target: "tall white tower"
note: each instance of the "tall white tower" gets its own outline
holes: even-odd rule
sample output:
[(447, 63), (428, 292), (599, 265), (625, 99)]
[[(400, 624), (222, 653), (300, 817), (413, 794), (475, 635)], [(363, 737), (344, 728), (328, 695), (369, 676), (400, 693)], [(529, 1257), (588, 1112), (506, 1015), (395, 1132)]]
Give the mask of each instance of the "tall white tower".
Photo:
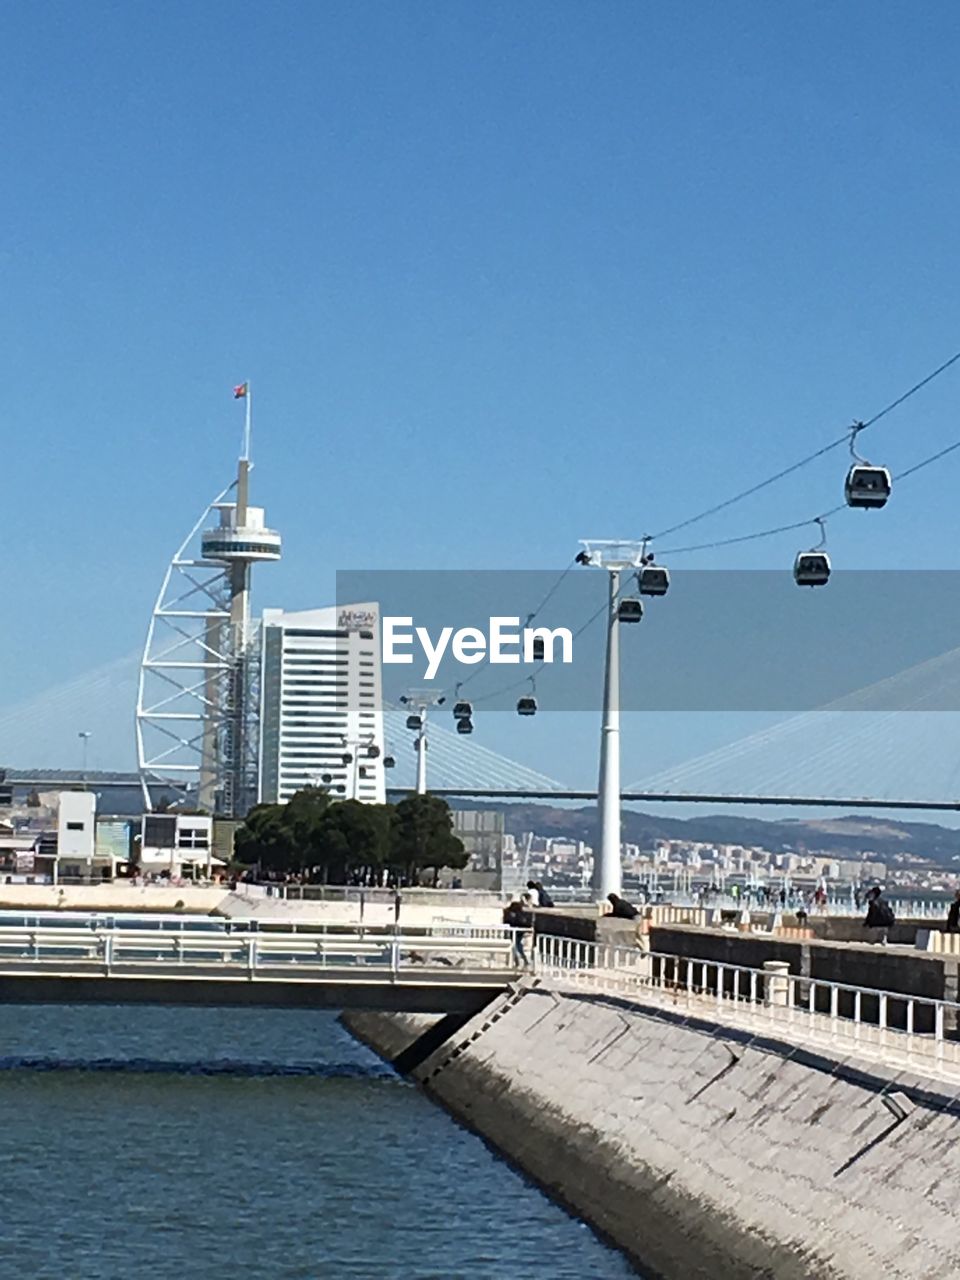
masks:
[(141, 664), (136, 717), (138, 764), (146, 807), (150, 807), (149, 782), (168, 781), (196, 788), (198, 807), (230, 817), (242, 817), (256, 800), (259, 735), (259, 647), (250, 622), (251, 565), (281, 559), (281, 536), (265, 526), (264, 509), (249, 505), (252, 398), (249, 382), (236, 387), (234, 396), (246, 402), (243, 444), (235, 481), (211, 502), (169, 563), (151, 618)]
[(270, 803), (284, 802), (304, 786), (326, 785), (334, 796), (379, 804), (385, 800), (384, 749), (378, 604), (365, 603), (291, 612), (265, 608), (262, 619), (260, 800)]

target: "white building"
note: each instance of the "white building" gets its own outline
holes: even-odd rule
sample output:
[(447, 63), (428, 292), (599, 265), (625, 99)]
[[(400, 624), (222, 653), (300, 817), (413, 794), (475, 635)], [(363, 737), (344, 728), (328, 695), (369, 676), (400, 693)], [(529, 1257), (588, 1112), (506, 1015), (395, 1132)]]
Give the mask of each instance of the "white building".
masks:
[(262, 623), (261, 713), (259, 799), (266, 803), (284, 802), (305, 785), (322, 785), (339, 797), (379, 803), (385, 800), (384, 754), (378, 605), (371, 603), (295, 612), (264, 609)]
[(225, 865), (222, 860), (213, 856), (213, 818), (203, 815), (163, 813), (143, 815), (139, 839), (140, 849), (140, 869), (143, 874), (167, 874), (171, 877), (207, 875)]
[(80, 877), (91, 875), (95, 850), (96, 794), (88, 791), (65, 791), (59, 793), (57, 813), (57, 875)]

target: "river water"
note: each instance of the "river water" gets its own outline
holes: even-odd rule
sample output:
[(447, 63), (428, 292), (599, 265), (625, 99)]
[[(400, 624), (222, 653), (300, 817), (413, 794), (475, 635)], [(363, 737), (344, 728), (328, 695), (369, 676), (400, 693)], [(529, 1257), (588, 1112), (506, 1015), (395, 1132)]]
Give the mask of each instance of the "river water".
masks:
[(635, 1275), (626, 1262), (546, 1198), (347, 1034), (330, 1014), (292, 1011), (6, 1006), (0, 1017), (0, 1280), (459, 1280), (604, 1280)]

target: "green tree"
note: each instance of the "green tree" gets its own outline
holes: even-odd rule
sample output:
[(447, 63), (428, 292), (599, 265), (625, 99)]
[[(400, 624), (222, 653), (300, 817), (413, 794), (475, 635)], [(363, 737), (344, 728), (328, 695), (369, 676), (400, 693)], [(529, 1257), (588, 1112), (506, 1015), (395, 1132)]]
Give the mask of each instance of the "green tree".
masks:
[(289, 870), (298, 871), (325, 865), (325, 846), (324, 827), (332, 802), (329, 794), (324, 788), (311, 786), (299, 790), (283, 807), (282, 822), (289, 836), (290, 846)]
[(432, 869), (434, 886), (442, 867), (460, 869), (466, 865), (467, 857), (462, 841), (453, 834), (452, 821), (448, 804), (442, 798), (427, 794), (408, 796), (394, 807), (391, 864), (402, 870), (413, 881), (423, 869)]
[(248, 867), (259, 863), (261, 868), (276, 871), (290, 870), (294, 856), (294, 844), (289, 830), (284, 821), (286, 805), (260, 804), (251, 809), (242, 825), (237, 829), (234, 839), (234, 853), (237, 860)]
[(441, 867), (462, 868), (468, 860), (461, 841), (453, 834), (449, 807), (441, 797), (412, 795), (396, 806), (367, 804), (354, 800), (334, 801), (323, 788), (309, 787), (297, 792), (286, 804), (260, 804), (251, 809), (235, 836), (235, 856), (240, 863), (278, 873), (302, 872), (331, 883), (345, 883), (353, 874), (374, 875), (387, 866), (415, 881), (423, 870), (432, 870), (435, 885)]
[(335, 883), (343, 883), (354, 873), (376, 873), (387, 861), (391, 846), (392, 824), (392, 806), (363, 803), (354, 799), (349, 799), (331, 805), (324, 816), (319, 835), (320, 864), (324, 867), (325, 877)]

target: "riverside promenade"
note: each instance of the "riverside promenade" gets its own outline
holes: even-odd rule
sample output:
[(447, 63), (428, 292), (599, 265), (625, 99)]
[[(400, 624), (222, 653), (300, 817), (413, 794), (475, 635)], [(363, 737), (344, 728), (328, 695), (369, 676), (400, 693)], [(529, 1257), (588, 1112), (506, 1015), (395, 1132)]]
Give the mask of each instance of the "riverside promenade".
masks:
[[(57, 885), (33, 884), (0, 884), (0, 912), (34, 911), (91, 912), (101, 914), (158, 914), (207, 915), (263, 921), (318, 923), (348, 927), (387, 927), (397, 922), (396, 894), (393, 890), (311, 886), (292, 897), (262, 885), (240, 883), (232, 889), (226, 885), (143, 883), (117, 880), (100, 884)], [(438, 890), (416, 887), (400, 891), (399, 924), (419, 928), (447, 923), (483, 927), (499, 925), (503, 916), (501, 895), (483, 891)]]

